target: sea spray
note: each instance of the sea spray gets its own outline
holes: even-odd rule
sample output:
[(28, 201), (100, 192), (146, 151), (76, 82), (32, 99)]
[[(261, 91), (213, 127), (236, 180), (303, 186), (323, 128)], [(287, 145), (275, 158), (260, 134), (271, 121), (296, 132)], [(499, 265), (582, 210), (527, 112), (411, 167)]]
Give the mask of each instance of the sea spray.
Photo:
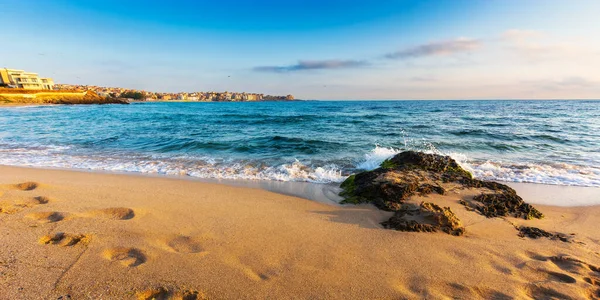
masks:
[(369, 171), (379, 167), (382, 162), (387, 159), (401, 152), (403, 150), (392, 148), (381, 147), (377, 144), (374, 149), (373, 149), (368, 153), (364, 155), (364, 160), (357, 165), (355, 168)]

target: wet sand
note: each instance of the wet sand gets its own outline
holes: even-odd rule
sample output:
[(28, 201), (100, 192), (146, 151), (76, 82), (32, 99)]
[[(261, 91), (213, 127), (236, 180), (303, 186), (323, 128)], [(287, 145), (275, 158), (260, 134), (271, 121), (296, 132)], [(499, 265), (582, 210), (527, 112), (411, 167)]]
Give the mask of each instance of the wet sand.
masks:
[[(488, 219), (459, 205), (456, 199), (469, 191), (456, 191), (448, 195), (422, 198), (450, 207), (463, 222), (467, 230), (465, 236), (457, 237), (439, 233), (409, 233), (382, 229), (379, 223), (389, 218), (390, 213), (380, 211), (371, 206), (341, 206), (274, 193), (260, 189), (178, 179), (128, 175), (22, 168), (0, 166), (0, 299), (55, 299), (69, 296), (73, 299), (142, 299), (160, 296), (223, 299), (241, 298), (258, 299), (270, 298), (385, 299), (445, 299), (449, 298), (482, 299), (572, 298), (583, 299), (600, 296), (600, 231), (596, 229), (600, 219), (600, 206), (570, 207), (536, 205), (546, 216), (543, 220)], [(536, 240), (518, 237), (514, 226), (520, 224), (571, 235), (573, 242), (569, 243), (544, 238)], [(586, 190), (592, 200), (596, 190)], [(524, 192), (525, 201), (533, 202)]]

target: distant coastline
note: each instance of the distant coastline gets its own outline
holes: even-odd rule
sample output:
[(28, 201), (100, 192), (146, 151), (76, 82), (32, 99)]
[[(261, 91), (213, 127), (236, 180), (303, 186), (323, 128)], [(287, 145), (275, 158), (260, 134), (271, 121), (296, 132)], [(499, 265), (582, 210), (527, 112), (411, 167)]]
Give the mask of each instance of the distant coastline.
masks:
[(276, 96), (259, 94), (233, 93), (226, 92), (222, 93), (211, 92), (203, 93), (181, 93), (175, 94), (159, 93), (122, 89), (96, 87), (94, 86), (78, 86), (62, 85), (56, 84), (53, 89), (0, 88), (0, 106), (38, 105), (59, 104), (126, 104), (140, 102), (176, 102), (180, 103), (199, 102), (255, 102), (278, 101), (297, 101), (292, 95), (282, 96)]
[(106, 87), (90, 85), (55, 84), (53, 78), (40, 78), (37, 73), (22, 70), (5, 68), (0, 70), (0, 104), (8, 105), (29, 104), (94, 104), (117, 103), (126, 104), (131, 101), (187, 101), (210, 102), (239, 102), (262, 101), (288, 101), (295, 100), (294, 96), (290, 94), (284, 96), (280, 95), (267, 95), (260, 93), (234, 92), (217, 92), (213, 91), (205, 92), (182, 92), (172, 93), (156, 92), (116, 87)]
[(226, 92), (216, 92), (212, 91), (206, 92), (179, 92), (175, 93), (153, 92), (143, 90), (139, 90), (115, 87), (107, 87), (86, 85), (55, 84), (54, 89), (58, 90), (81, 91), (91, 91), (102, 97), (115, 98), (121, 98), (130, 100), (145, 101), (159, 101), (168, 102), (172, 101), (187, 102), (241, 102), (264, 101), (290, 101), (295, 100), (294, 96), (290, 94), (286, 95), (267, 95), (260, 93), (234, 92), (224, 91)]

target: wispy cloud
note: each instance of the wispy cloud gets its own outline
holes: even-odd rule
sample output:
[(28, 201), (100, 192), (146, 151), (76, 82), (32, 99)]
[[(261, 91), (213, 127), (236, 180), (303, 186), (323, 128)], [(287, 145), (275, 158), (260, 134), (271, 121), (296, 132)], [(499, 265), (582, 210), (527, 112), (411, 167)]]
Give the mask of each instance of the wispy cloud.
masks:
[(480, 40), (467, 38), (456, 38), (458, 39), (424, 44), (409, 48), (386, 54), (385, 57), (389, 59), (408, 59), (432, 56), (437, 56), (450, 55), (463, 52), (467, 52), (475, 50), (481, 47), (482, 43)]
[[(384, 55), (385, 58), (392, 59), (407, 59), (431, 56), (439, 56), (450, 55), (458, 53), (472, 51), (478, 49), (482, 44), (481, 40), (466, 38), (462, 37), (457, 39), (419, 45), (414, 47), (390, 53)], [(371, 64), (368, 60), (343, 60), (333, 59), (331, 60), (300, 60), (297, 64), (277, 66), (258, 66), (253, 68), (254, 71), (280, 73), (292, 72), (308, 70), (318, 70), (341, 69), (357, 68), (367, 66)]]
[(509, 44), (508, 48), (514, 51), (524, 59), (529, 62), (533, 63), (537, 63), (548, 60), (573, 59), (589, 53), (587, 49), (582, 48), (581, 45), (575, 44), (570, 42), (557, 40), (550, 37), (541, 31), (517, 29), (512, 29), (505, 31), (502, 35), (502, 39)]
[(431, 76), (414, 76), (416, 77), (412, 77), (408, 80), (415, 82), (432, 82), (437, 81), (437, 79)]
[(582, 77), (578, 76), (572, 76), (570, 77), (566, 77), (559, 80), (551, 81), (547, 82), (546, 87), (550, 89), (579, 89), (592, 87), (597, 86), (597, 83)]
[(543, 90), (553, 91), (564, 90), (579, 90), (594, 89), (598, 90), (599, 85), (596, 81), (586, 78), (578, 76), (569, 76), (558, 79), (547, 79), (537, 80), (521, 81), (521, 84), (526, 86), (533, 87)]
[(540, 38), (544, 36), (542, 32), (534, 30), (514, 29), (509, 29), (502, 33), (501, 37), (506, 40), (514, 42), (524, 42), (528, 40)]
[(594, 86), (597, 84), (594, 82), (582, 77), (577, 76), (573, 76), (571, 77), (567, 77), (558, 82), (559, 85), (565, 87), (569, 87), (578, 88)]
[(337, 69), (354, 68), (366, 66), (369, 64), (367, 61), (351, 60), (300, 60), (297, 64), (285, 66), (260, 66), (253, 68), (253, 70), (263, 72), (290, 72), (308, 70)]

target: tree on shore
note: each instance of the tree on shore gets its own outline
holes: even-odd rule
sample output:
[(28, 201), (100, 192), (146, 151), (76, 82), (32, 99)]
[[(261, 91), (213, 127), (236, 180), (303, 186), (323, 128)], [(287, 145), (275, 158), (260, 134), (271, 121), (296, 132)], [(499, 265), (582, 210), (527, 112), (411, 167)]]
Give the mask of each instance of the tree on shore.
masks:
[(142, 100), (145, 98), (143, 94), (144, 93), (138, 92), (129, 91), (121, 93), (120, 98), (132, 99), (137, 100)]

